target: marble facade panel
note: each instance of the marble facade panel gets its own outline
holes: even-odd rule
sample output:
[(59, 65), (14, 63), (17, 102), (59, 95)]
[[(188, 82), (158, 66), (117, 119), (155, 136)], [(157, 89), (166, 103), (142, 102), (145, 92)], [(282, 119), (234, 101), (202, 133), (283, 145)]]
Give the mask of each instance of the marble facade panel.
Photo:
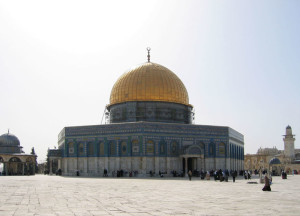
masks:
[[(76, 171), (79, 170), (81, 176), (103, 176), (104, 169), (108, 169), (109, 176), (112, 176), (112, 172), (122, 169), (127, 172), (134, 171), (138, 171), (139, 176), (149, 176), (150, 171), (155, 172), (155, 175), (158, 175), (159, 171), (168, 173), (164, 176), (171, 176), (171, 171), (175, 170), (180, 173), (183, 169), (183, 162), (181, 157), (128, 157), (120, 158), (116, 157), (108, 158), (96, 158), (98, 157), (89, 158), (85, 158), (64, 158), (62, 161), (62, 167), (63, 175), (68, 175), (72, 176), (76, 175)], [(228, 169), (239, 170), (243, 169), (243, 160), (236, 160), (228, 158), (205, 158), (207, 159), (199, 158), (194, 158), (193, 163), (194, 163), (193, 167), (195, 167), (198, 171), (203, 170)]]
[(108, 162), (109, 160), (109, 168), (107, 168), (111, 171), (110, 172), (118, 170), (117, 169), (116, 162), (116, 158), (114, 157), (110, 157), (112, 158), (109, 158)]
[(78, 163), (78, 169), (80, 173), (84, 173), (84, 158), (80, 157), (76, 160), (78, 160), (77, 165)]
[(159, 170), (163, 172), (166, 172), (167, 170), (167, 164), (166, 157), (160, 157), (159, 160)]
[(132, 160), (132, 170), (134, 171), (138, 171), (139, 173), (142, 168), (142, 158), (140, 157), (133, 157)]
[(123, 157), (121, 158), (120, 159), (120, 169), (125, 170), (126, 170), (130, 171), (131, 169), (131, 158), (127, 157)]
[(150, 171), (155, 172), (155, 158), (153, 157), (146, 157), (146, 173), (150, 173)]
[(94, 157), (89, 157), (88, 159), (87, 157), (88, 167), (88, 173), (92, 173), (90, 174), (95, 173), (97, 172), (96, 167), (96, 162)]
[(99, 169), (98, 173), (102, 176), (103, 176), (104, 170), (104, 169), (108, 169), (109, 168), (105, 166), (105, 158), (98, 158), (97, 163), (98, 161), (98, 171)]

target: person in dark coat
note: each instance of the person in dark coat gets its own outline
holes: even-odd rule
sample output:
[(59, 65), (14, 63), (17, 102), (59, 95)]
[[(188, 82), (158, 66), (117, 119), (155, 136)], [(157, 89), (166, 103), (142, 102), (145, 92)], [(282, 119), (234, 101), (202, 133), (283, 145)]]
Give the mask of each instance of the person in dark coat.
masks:
[(189, 169), (188, 176), (190, 181), (191, 181), (192, 175), (191, 169), (190, 171)]
[(261, 190), (266, 191), (271, 191), (270, 182), (269, 178), (268, 177), (266, 173), (264, 180), (265, 181), (265, 185), (263, 189)]

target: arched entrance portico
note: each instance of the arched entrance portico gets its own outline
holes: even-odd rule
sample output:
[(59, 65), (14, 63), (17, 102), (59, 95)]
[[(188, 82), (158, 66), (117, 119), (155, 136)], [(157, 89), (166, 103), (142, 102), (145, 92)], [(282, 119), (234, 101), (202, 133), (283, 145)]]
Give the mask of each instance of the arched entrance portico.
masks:
[(31, 155), (19, 154), (21, 155), (13, 154), (14, 155), (6, 154), (0, 154), (0, 162), (3, 166), (2, 172), (1, 175), (34, 175), (35, 173), (35, 161), (36, 155)]
[(183, 173), (184, 173), (186, 177), (188, 172), (190, 169), (192, 172), (195, 171), (205, 170), (205, 165), (204, 152), (202, 151), (200, 146), (196, 145), (193, 145), (183, 149), (183, 151), (181, 156), (182, 160), (182, 167)]
[(184, 173), (186, 177), (188, 172), (190, 169), (192, 172), (195, 171), (205, 170), (205, 163), (203, 155), (182, 155), (182, 167), (183, 173)]
[(11, 159), (10, 157), (9, 163), (6, 164), (7, 167), (8, 165), (8, 175), (22, 175), (23, 173), (23, 166), (22, 166), (23, 164), (21, 160), (19, 159), (21, 158), (16, 157), (12, 157)]

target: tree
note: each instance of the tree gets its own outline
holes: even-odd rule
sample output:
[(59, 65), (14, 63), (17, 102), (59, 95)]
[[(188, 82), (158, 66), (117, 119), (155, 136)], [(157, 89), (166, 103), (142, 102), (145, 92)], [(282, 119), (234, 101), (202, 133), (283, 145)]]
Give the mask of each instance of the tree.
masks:
[[(37, 156), (35, 158), (35, 172), (38, 173), (38, 169)], [(34, 147), (32, 147), (31, 152), (32, 155), (36, 155), (35, 152)]]
[(35, 155), (35, 152), (34, 147), (32, 147), (31, 152), (32, 155)]

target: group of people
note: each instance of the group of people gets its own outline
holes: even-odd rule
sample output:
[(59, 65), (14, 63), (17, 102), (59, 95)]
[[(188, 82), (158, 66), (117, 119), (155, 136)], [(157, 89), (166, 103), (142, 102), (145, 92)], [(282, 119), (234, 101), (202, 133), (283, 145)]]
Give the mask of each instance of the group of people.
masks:
[(246, 180), (250, 180), (251, 178), (251, 171), (247, 170), (249, 171), (245, 170), (244, 173), (244, 177)]
[[(265, 173), (265, 175), (264, 180), (265, 184), (262, 190), (265, 191), (271, 191), (271, 187), (270, 187), (272, 183), (272, 178), (271, 174), (269, 177), (267, 173)], [(283, 170), (282, 169), (281, 175), (282, 179), (287, 179), (287, 172)]]
[[(167, 174), (167, 172), (162, 171), (158, 171), (160, 172), (158, 173), (159, 177), (164, 177), (164, 174)], [(155, 171), (154, 173), (151, 169), (149, 173), (150, 177), (153, 177), (155, 175)]]
[[(232, 170), (230, 171), (226, 169), (224, 172), (222, 169), (218, 169), (220, 170), (213, 170), (204, 172), (203, 170), (200, 172), (200, 176), (203, 181), (203, 179), (210, 180), (210, 177), (213, 176), (215, 181), (219, 180), (221, 182), (223, 181), (228, 182), (228, 180), (230, 175), (233, 179), (233, 182), (235, 182), (235, 179), (237, 175), (237, 171)], [(191, 181), (192, 176), (199, 176), (199, 175), (195, 175), (196, 172), (194, 171), (193, 173), (190, 169), (188, 172), (189, 181), (190, 179)]]
[[(134, 177), (132, 176), (136, 177), (138, 173), (138, 171), (130, 171), (128, 172), (121, 169), (122, 170), (112, 171), (111, 175), (112, 173), (112, 177), (122, 177), (127, 176), (127, 173), (129, 177)], [(106, 169), (104, 169), (103, 173), (103, 177), (108, 177), (108, 170)]]
[(287, 173), (284, 171), (283, 170), (281, 174), (282, 178), (283, 179), (287, 179)]
[(183, 171), (179, 172), (175, 171), (177, 170), (172, 170), (171, 173), (173, 177), (184, 177), (184, 175)]

